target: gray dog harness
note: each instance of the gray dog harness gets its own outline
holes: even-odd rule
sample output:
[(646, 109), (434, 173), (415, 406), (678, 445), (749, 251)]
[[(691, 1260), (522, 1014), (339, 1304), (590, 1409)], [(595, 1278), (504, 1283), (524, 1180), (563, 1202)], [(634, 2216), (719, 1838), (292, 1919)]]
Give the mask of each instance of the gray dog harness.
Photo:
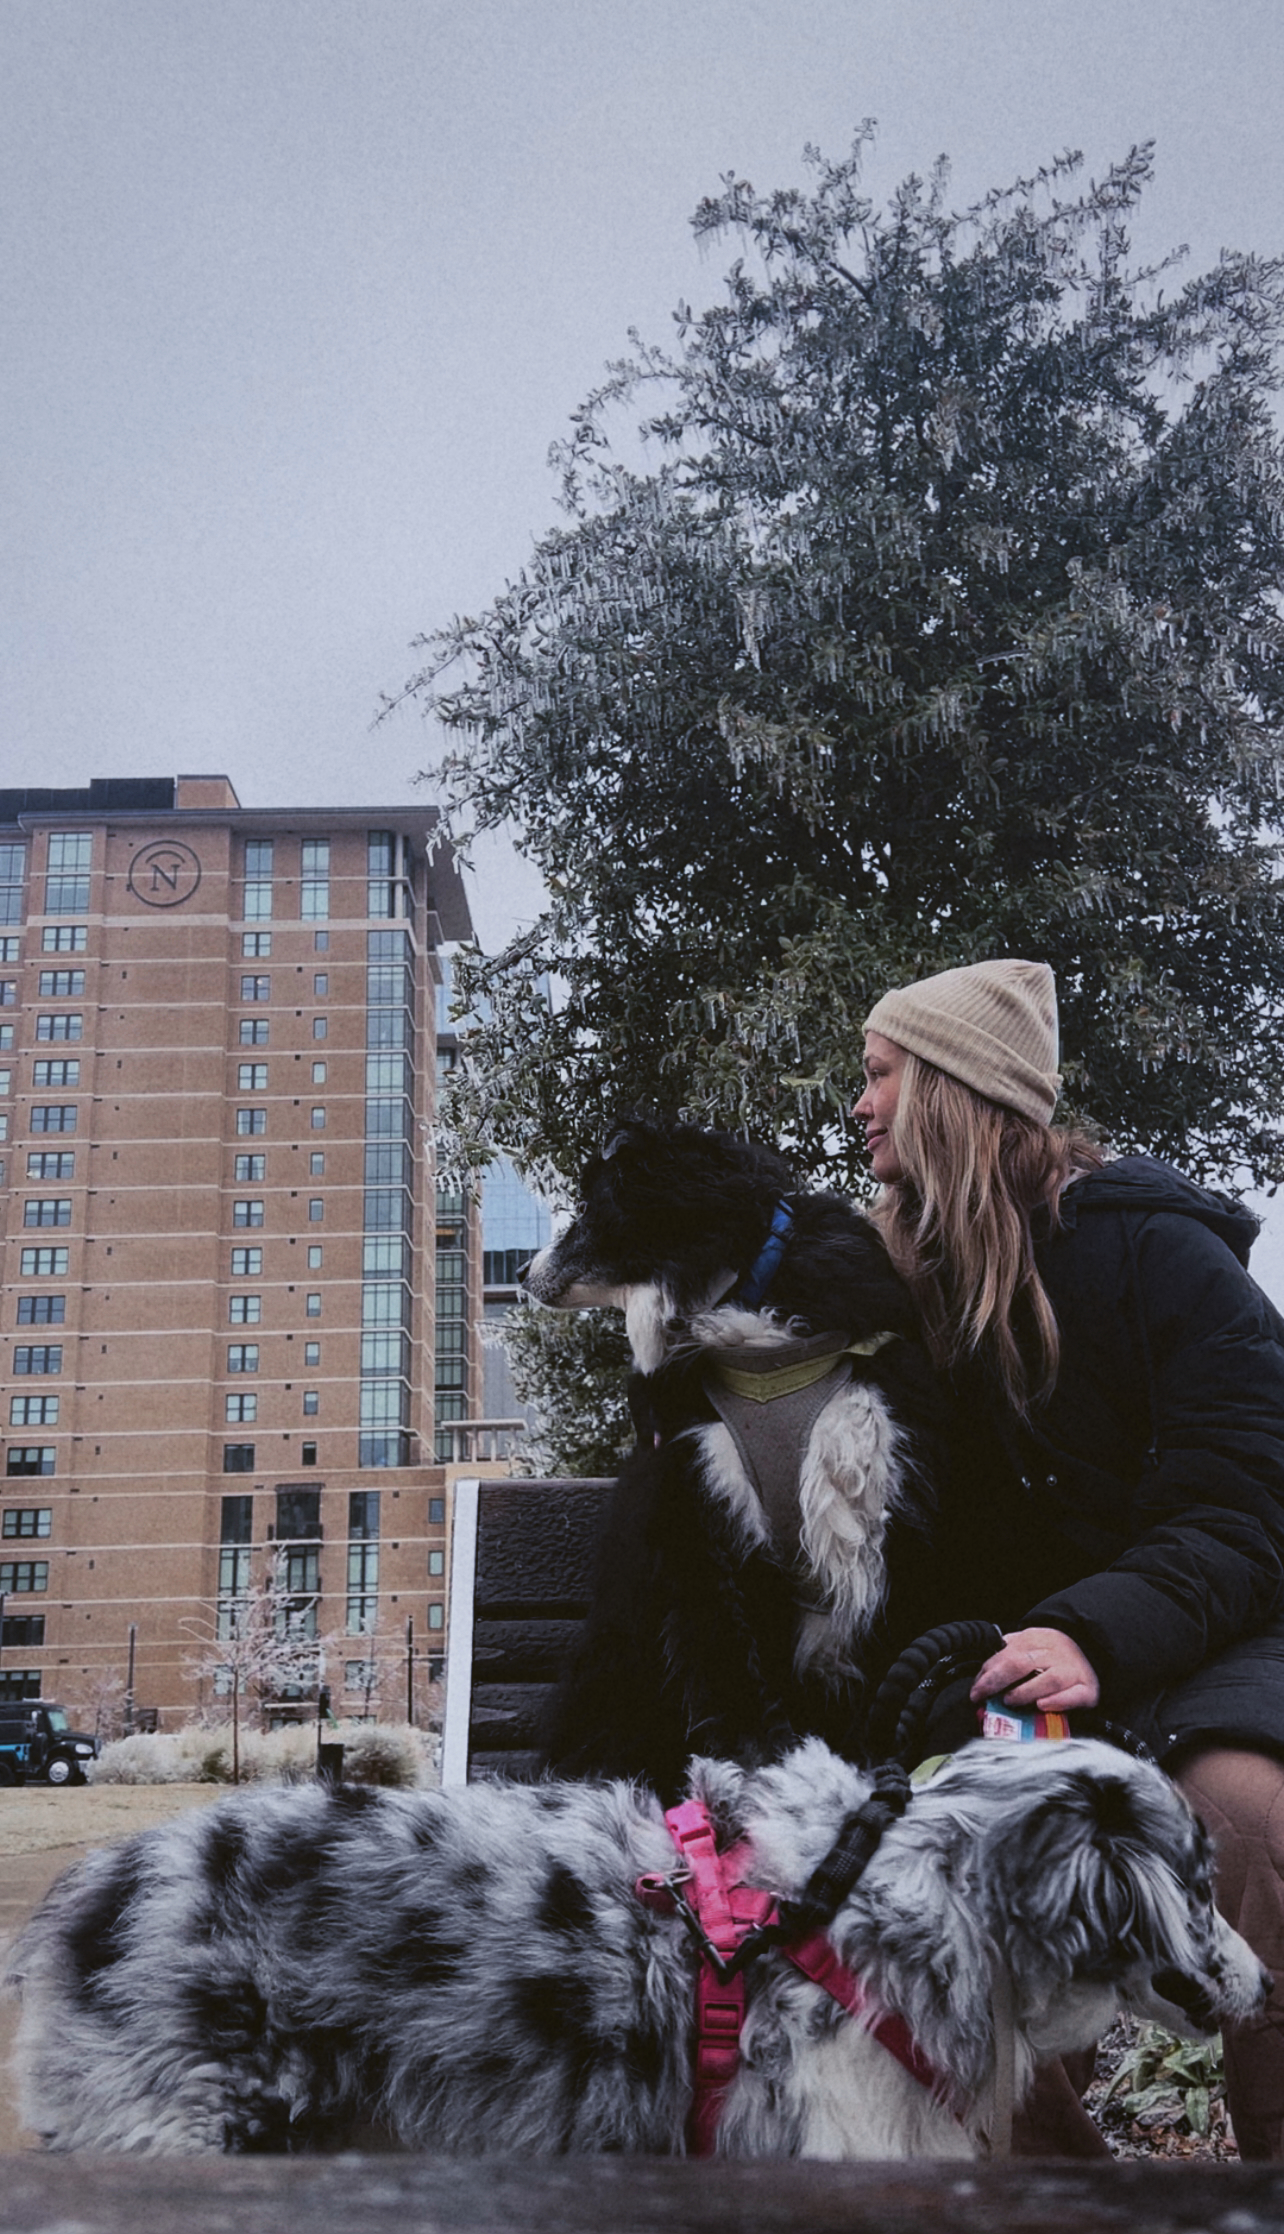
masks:
[(835, 1333), (787, 1340), (774, 1346), (743, 1345), (710, 1348), (704, 1386), (707, 1397), (727, 1427), (759, 1499), (777, 1557), (788, 1567), (797, 1559), (800, 1539), (800, 1477), (807, 1444), (821, 1412), (852, 1376), (854, 1359), (873, 1356), (896, 1336), (886, 1330), (854, 1344)]

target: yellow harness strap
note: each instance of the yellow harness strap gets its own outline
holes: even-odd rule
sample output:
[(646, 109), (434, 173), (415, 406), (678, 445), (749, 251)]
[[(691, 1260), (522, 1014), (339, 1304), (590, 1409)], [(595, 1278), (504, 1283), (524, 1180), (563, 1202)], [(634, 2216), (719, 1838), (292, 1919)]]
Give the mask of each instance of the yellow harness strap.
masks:
[(711, 1371), (720, 1383), (735, 1395), (761, 1404), (792, 1394), (815, 1383), (832, 1372), (843, 1357), (871, 1357), (898, 1336), (893, 1330), (886, 1330), (860, 1341), (776, 1367), (765, 1365), (757, 1370), (746, 1370), (733, 1366), (716, 1356), (711, 1359)]

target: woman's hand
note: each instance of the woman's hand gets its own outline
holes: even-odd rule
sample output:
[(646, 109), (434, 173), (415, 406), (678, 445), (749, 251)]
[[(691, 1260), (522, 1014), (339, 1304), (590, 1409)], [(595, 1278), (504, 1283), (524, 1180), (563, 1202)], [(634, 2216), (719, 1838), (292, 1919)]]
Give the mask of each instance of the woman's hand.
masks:
[(1059, 1712), (1092, 1707), (1099, 1703), (1100, 1689), (1094, 1670), (1078, 1646), (1067, 1636), (1053, 1629), (1033, 1628), (1006, 1634), (1003, 1648), (986, 1661), (972, 1685), (970, 1696), (975, 1703), (1001, 1693), (1009, 1706)]

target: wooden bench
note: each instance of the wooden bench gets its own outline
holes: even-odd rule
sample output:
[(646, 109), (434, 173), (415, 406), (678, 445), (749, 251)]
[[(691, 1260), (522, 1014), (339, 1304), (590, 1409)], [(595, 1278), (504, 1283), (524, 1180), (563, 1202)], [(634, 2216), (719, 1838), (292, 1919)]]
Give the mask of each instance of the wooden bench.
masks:
[(350, 2154), (336, 2157), (171, 2159), (32, 2155), (0, 2157), (0, 2234), (281, 2234), (581, 2234), (838, 2234), (1269, 2234), (1284, 2222), (1284, 2168), (1159, 2162), (972, 2165), (671, 2161), (640, 2157), (480, 2159)]
[(452, 1520), (450, 1608), (442, 1762), (442, 1784), (455, 1786), (487, 1773), (522, 1779), (533, 1773), (538, 1722), (585, 1612), (594, 1551), (611, 1483), (604, 1480), (461, 1479), (455, 1485)]

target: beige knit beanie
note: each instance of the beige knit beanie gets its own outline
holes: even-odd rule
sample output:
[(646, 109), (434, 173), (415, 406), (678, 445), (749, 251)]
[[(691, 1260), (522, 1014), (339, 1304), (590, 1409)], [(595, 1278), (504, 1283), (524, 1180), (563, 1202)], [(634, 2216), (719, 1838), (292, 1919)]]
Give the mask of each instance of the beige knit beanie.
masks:
[(953, 969), (883, 995), (869, 1015), (865, 1027), (934, 1065), (981, 1094), (1032, 1119), (1049, 1122), (1060, 1090), (1056, 987), (1052, 970), (1046, 964), (1003, 958)]

